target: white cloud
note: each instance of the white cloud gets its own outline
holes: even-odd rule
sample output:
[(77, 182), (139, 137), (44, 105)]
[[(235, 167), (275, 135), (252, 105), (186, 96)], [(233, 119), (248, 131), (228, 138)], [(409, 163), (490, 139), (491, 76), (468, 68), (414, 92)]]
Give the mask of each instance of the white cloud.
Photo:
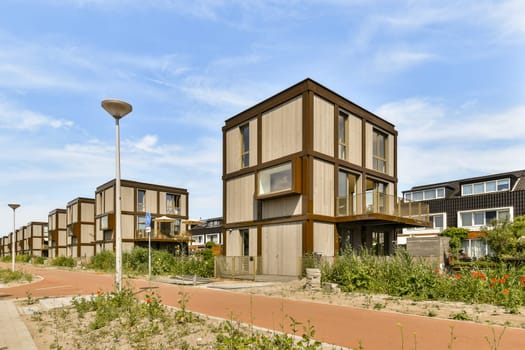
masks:
[(392, 50), (383, 50), (375, 54), (375, 64), (379, 72), (386, 72), (403, 70), (428, 61), (436, 59), (435, 55), (430, 53), (407, 50), (402, 50), (394, 49)]
[(73, 122), (70, 120), (53, 118), (27, 109), (21, 108), (5, 101), (0, 101), (0, 129), (29, 130), (34, 130), (45, 127), (55, 128), (53, 129), (65, 128), (73, 126)]

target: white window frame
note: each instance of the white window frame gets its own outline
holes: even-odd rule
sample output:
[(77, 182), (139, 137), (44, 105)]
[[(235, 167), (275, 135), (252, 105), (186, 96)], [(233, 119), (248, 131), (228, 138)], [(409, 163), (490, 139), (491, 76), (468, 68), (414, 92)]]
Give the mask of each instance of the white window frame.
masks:
[[(477, 195), (487, 193), (491, 193), (509, 191), (511, 190), (511, 183), (510, 178), (503, 178), (501, 179), (492, 180), (486, 181), (473, 183), (463, 184), (461, 187), (461, 195), (464, 196)], [(496, 182), (496, 190), (487, 190), (487, 184)], [(503, 183), (507, 182), (507, 188), (505, 189), (499, 190), (500, 182)], [(482, 186), (483, 190), (480, 192), (475, 192), (474, 189), (477, 186)], [(470, 187), (470, 193), (466, 193), (469, 192), (465, 190)]]
[(442, 215), (443, 217), (443, 227), (439, 228), (434, 227), (435, 223), (433, 220), (433, 227), (415, 227), (411, 228), (403, 229), (403, 233), (422, 233), (420, 234), (436, 233), (436, 234), (441, 232), (445, 229), (447, 228), (447, 214), (446, 212), (443, 212), (439, 213), (435, 213), (429, 214), (429, 217), (437, 216)]
[[(445, 198), (446, 194), (445, 188), (443, 187), (437, 187), (439, 188), (435, 188), (422, 190), (406, 192), (404, 194), (404, 200), (414, 202), (428, 200), (440, 199)], [(426, 198), (426, 193), (431, 191), (432, 191), (434, 192), (435, 196), (434, 198)], [(421, 194), (421, 199), (414, 199), (414, 194)], [(439, 195), (440, 192), (442, 192), (442, 195)]]
[[(457, 212), (457, 217), (458, 227), (470, 229), (478, 229), (485, 226), (489, 226), (491, 224), (486, 222), (486, 212), (495, 211), (497, 212), (496, 220), (499, 216), (498, 211), (509, 210), (509, 221), (513, 221), (514, 215), (513, 211), (513, 207), (500, 207), (496, 208), (490, 208), (474, 210), (466, 210)], [(483, 224), (479, 225), (473, 224), (469, 226), (463, 225), (462, 215), (467, 213), (473, 213), (471, 214), (480, 213), (484, 213)]]

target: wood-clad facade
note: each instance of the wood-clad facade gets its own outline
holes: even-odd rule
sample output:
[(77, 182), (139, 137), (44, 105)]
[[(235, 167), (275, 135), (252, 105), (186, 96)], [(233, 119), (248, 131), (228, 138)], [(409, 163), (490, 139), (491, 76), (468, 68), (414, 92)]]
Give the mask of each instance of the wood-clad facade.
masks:
[[(123, 251), (129, 251), (135, 246), (148, 246), (148, 234), (146, 230), (146, 213), (149, 212), (152, 218), (151, 231), (151, 240), (152, 248), (168, 250), (177, 253), (182, 249), (187, 249), (188, 237), (182, 236), (183, 230), (181, 221), (188, 219), (188, 206), (189, 196), (186, 189), (125, 180), (121, 180), (121, 217), (122, 247)], [(95, 194), (95, 252), (115, 249), (114, 233), (115, 223), (115, 179), (97, 187)]]
[(58, 208), (48, 213), (48, 227), (49, 249), (48, 248), (49, 257), (54, 258), (60, 256), (67, 256), (68, 250), (67, 223), (67, 213), (66, 209), (58, 209)]
[(223, 183), (224, 251), (227, 256), (256, 256), (261, 258), (261, 274), (299, 275), (301, 258), (306, 254), (315, 253), (332, 258), (341, 248), (348, 247), (374, 249), (380, 254), (391, 254), (397, 231), (402, 227), (426, 222), (425, 212), (408, 206), (397, 199), (397, 132), (392, 124), (344, 98), (310, 79), (307, 79), (227, 120), (223, 129)]
[(68, 247), (68, 256), (75, 258), (88, 258), (94, 255), (94, 249), (95, 245), (94, 241), (95, 233), (95, 200), (91, 198), (85, 198), (79, 197), (67, 203), (66, 209), (67, 213), (67, 225)]

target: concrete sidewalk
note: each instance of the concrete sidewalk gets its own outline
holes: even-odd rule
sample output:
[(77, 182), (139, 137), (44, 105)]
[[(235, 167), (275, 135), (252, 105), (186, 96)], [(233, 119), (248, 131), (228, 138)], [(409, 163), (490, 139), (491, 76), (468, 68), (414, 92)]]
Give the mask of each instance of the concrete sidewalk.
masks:
[(0, 350), (13, 350), (17, 349), (32, 350), (37, 350), (37, 348), (30, 333), (22, 320), (15, 304), (15, 300), (0, 300)]

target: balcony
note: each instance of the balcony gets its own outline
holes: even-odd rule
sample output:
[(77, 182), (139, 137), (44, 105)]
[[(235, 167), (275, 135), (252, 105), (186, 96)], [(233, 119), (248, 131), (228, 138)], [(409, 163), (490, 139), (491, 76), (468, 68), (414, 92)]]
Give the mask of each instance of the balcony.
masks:
[(384, 215), (387, 216), (405, 218), (421, 222), (428, 222), (429, 218), (429, 207), (426, 203), (405, 201), (401, 198), (395, 196), (382, 193), (375, 191), (367, 191), (369, 192), (354, 195), (349, 197), (337, 197), (337, 215), (340, 217), (355, 217)]
[[(179, 242), (189, 242), (191, 239), (191, 235), (184, 233), (173, 233), (161, 232), (161, 230), (152, 230), (150, 239), (159, 241), (159, 240)], [(144, 230), (137, 230), (135, 234), (136, 239), (141, 240), (147, 240), (149, 234)]]

